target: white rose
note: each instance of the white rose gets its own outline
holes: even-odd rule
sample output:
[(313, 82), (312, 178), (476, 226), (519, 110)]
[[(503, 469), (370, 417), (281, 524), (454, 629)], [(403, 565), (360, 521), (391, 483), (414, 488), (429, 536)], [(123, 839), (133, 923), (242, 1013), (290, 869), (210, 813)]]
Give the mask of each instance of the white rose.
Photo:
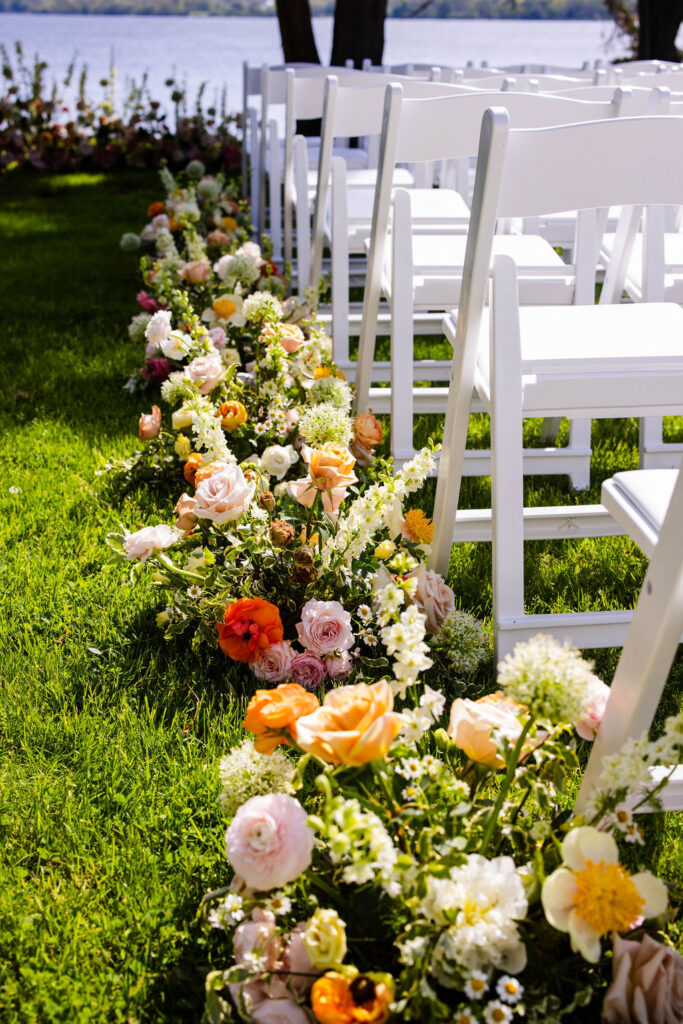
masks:
[(261, 457), (261, 464), (264, 471), (270, 475), (276, 477), (281, 481), (289, 469), (299, 458), (298, 454), (294, 449), (292, 445), (283, 446), (277, 445), (271, 445), (264, 450)]
[(125, 553), (128, 560), (138, 559), (142, 562), (146, 561), (155, 551), (169, 547), (173, 544), (179, 535), (176, 531), (167, 525), (162, 525), (146, 527), (136, 532), (127, 535), (124, 542)]
[(181, 361), (187, 353), (191, 339), (186, 335), (178, 331), (172, 331), (160, 342), (160, 346), (165, 356), (170, 359)]
[(166, 310), (158, 310), (152, 317), (145, 329), (145, 337), (149, 343), (157, 348), (161, 346), (169, 336), (171, 329), (171, 313)]
[(217, 525), (221, 525), (239, 518), (253, 499), (255, 484), (247, 482), (241, 470), (235, 465), (230, 465), (200, 482), (196, 490), (196, 500), (195, 515), (201, 519), (209, 519)]
[(193, 411), (182, 406), (181, 408), (172, 413), (172, 428), (177, 431), (192, 425), (194, 416)]
[(224, 376), (224, 368), (221, 359), (217, 356), (204, 356), (193, 359), (185, 369), (185, 375), (192, 381), (201, 384), (199, 389), (202, 394), (209, 394), (220, 382)]

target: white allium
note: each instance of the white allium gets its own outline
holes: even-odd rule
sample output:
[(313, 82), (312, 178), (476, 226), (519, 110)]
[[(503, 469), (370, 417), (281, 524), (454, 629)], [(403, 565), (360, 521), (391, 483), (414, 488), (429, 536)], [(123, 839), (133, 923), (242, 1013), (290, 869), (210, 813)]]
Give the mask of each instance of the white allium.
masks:
[(236, 747), (219, 762), (219, 773), (222, 786), (219, 801), (226, 814), (232, 816), (240, 806), (253, 796), (275, 793), (293, 793), (292, 782), (295, 768), (282, 752), (275, 750), (271, 756), (257, 753), (251, 740), (246, 740), (240, 746)]
[(283, 313), (282, 305), (278, 299), (269, 292), (256, 292), (244, 299), (243, 310), (243, 314), (247, 321), (252, 322), (258, 322), (266, 320), (278, 320), (282, 319)]
[(512, 655), (508, 654), (503, 662), (498, 665), (498, 681), (500, 689), (512, 700), (525, 706), (534, 718), (547, 720), (555, 724), (572, 723), (580, 719), (586, 706), (588, 689), (593, 676), (593, 663), (583, 659), (578, 651), (567, 644), (562, 644), (550, 635), (540, 634), (526, 642), (517, 644)]
[(317, 447), (329, 441), (342, 445), (348, 445), (352, 435), (352, 425), (349, 417), (345, 411), (328, 402), (323, 402), (304, 409), (299, 421), (299, 433), (304, 440), (312, 446)]
[(352, 396), (348, 383), (335, 375), (315, 380), (308, 389), (307, 400), (312, 404), (328, 403), (348, 414), (351, 404)]

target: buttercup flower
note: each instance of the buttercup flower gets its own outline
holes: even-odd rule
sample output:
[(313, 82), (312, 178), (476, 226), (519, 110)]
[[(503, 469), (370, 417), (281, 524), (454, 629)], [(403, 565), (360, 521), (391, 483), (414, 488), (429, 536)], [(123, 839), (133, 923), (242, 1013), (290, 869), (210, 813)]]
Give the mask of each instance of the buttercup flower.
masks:
[(312, 963), (321, 970), (331, 969), (340, 965), (346, 956), (347, 948), (345, 923), (334, 909), (325, 909), (318, 907), (307, 923), (303, 937), (304, 945)]
[(326, 694), (323, 706), (296, 721), (293, 731), (295, 740), (301, 748), (330, 763), (357, 766), (384, 756), (398, 734), (404, 722), (403, 715), (393, 711), (393, 697), (390, 684), (384, 680), (370, 685), (363, 683), (338, 688)]
[[(491, 768), (504, 768), (504, 762), (499, 754), (494, 732), (507, 738), (510, 744), (514, 746), (522, 732), (523, 724), (520, 720), (526, 710), (498, 693), (485, 696), (476, 701), (460, 698), (455, 699), (451, 708), (448, 735), (470, 760), (486, 765)], [(524, 745), (527, 753), (533, 748), (533, 742)]]
[(234, 465), (229, 465), (198, 484), (196, 494), (197, 503), (195, 513), (198, 518), (209, 519), (217, 525), (221, 525), (239, 518), (253, 499), (256, 484), (247, 482), (240, 468)]
[(197, 518), (194, 512), (196, 505), (196, 500), (184, 492), (180, 497), (174, 509), (174, 515), (176, 515), (176, 528), (187, 534), (191, 532), (197, 522)]
[(157, 437), (161, 428), (161, 412), (159, 406), (153, 405), (151, 414), (141, 414), (139, 422), (139, 440), (150, 440)]
[(350, 649), (353, 645), (354, 641), (350, 615), (338, 601), (320, 601), (312, 598), (303, 607), (301, 613), (301, 622), (297, 624), (298, 639), (302, 646), (322, 657)]
[(541, 897), (544, 911), (549, 924), (558, 930), (569, 933), (572, 950), (595, 964), (601, 955), (601, 937), (611, 932), (629, 931), (644, 918), (658, 917), (666, 909), (668, 901), (666, 888), (663, 882), (647, 871), (632, 875), (618, 863), (618, 848), (613, 837), (590, 826), (572, 828), (562, 843), (563, 864), (544, 881)]
[(294, 653), (289, 642), (282, 641), (272, 645), (260, 653), (257, 659), (252, 664), (252, 669), (255, 675), (259, 680), (280, 683), (292, 676), (292, 665), (294, 658)]
[(237, 661), (253, 663), (257, 661), (261, 653), (273, 645), (282, 641), (284, 632), (278, 608), (274, 605), (259, 598), (242, 598), (226, 606), (223, 623), (219, 625), (218, 642), (225, 654)]
[(241, 402), (232, 400), (221, 404), (215, 415), (221, 419), (221, 425), (223, 429), (231, 432), (239, 428), (247, 419), (247, 410)]
[(237, 812), (226, 834), (226, 855), (236, 873), (253, 889), (262, 891), (280, 887), (295, 879), (310, 866), (314, 835), (307, 823), (308, 816), (298, 801), (287, 794), (278, 793), (250, 798)]
[(124, 543), (125, 556), (129, 561), (138, 558), (143, 563), (156, 551), (170, 547), (178, 539), (178, 534), (169, 526), (163, 524), (156, 526), (148, 526), (136, 532), (126, 535)]
[(286, 733), (292, 730), (297, 719), (309, 714), (319, 707), (319, 701), (315, 695), (306, 691), (302, 686), (292, 683), (284, 683), (271, 690), (258, 690), (249, 703), (243, 724), (244, 728), (257, 736), (254, 745), (257, 752), (270, 755), (278, 744), (290, 745)]
[(671, 1024), (683, 1020), (683, 957), (675, 950), (659, 943), (646, 933), (640, 941), (623, 940), (619, 935), (614, 938), (613, 979), (604, 999), (602, 1009), (602, 1019), (605, 1024)]

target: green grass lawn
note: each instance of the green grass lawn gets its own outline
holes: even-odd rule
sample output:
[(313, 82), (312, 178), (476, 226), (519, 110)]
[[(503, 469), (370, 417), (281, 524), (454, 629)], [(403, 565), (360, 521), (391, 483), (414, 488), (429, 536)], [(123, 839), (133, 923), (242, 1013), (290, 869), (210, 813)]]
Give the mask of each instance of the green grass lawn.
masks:
[[(118, 250), (120, 233), (140, 226), (147, 204), (158, 196), (155, 176), (134, 175), (0, 178), (1, 335), (4, 370), (0, 383), (2, 428), (0, 643), (0, 1021), (4, 1022), (196, 1022), (201, 1014), (204, 972), (223, 961), (220, 936), (207, 936), (195, 916), (203, 892), (226, 882), (229, 872), (221, 848), (225, 822), (217, 804), (216, 760), (238, 737), (244, 702), (230, 699), (221, 652), (196, 654), (162, 640), (155, 626), (156, 597), (147, 582), (129, 589), (125, 566), (109, 564), (104, 535), (122, 522), (130, 528), (168, 519), (175, 495), (138, 491), (117, 504), (95, 473), (100, 460), (130, 453), (142, 404), (121, 387), (142, 356), (125, 329), (138, 287), (136, 259)], [(634, 602), (645, 565), (629, 541), (619, 539), (528, 545), (528, 609), (616, 608)], [(490, 549), (486, 544), (454, 548), (450, 580), (463, 607), (490, 618)], [(577, 500), (598, 500), (600, 480), (615, 470), (636, 465), (636, 424), (605, 422), (594, 427), (594, 486)], [(674, 878), (683, 862), (683, 824), (680, 815), (648, 823), (647, 836), (653, 867)], [(536, 479), (528, 484), (527, 501), (539, 504), (568, 498), (564, 479)], [(679, 662), (666, 691), (663, 712), (679, 708), (683, 673)], [(487, 503), (488, 482), (467, 481), (463, 499), (472, 506)], [(599, 671), (609, 680), (619, 652), (595, 652)], [(475, 683), (491, 688), (493, 666), (490, 661)], [(485, 442), (486, 423), (473, 425), (473, 441)], [(435, 428), (425, 421), (417, 433)]]

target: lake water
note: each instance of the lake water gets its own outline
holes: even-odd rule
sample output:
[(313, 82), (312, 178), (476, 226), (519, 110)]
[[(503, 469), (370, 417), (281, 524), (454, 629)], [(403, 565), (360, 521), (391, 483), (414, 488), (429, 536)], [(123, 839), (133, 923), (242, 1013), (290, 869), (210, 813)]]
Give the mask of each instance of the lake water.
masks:
[[(1, 13), (0, 18), (0, 41), (9, 47), (20, 39), (28, 57), (36, 53), (49, 62), (49, 76), (60, 80), (74, 54), (89, 67), (90, 95), (96, 95), (99, 80), (107, 76), (112, 56), (117, 71), (117, 94), (121, 97), (127, 78), (139, 79), (147, 69), (153, 95), (166, 100), (165, 79), (175, 76), (187, 86), (192, 97), (203, 80), (210, 81), (207, 98), (213, 99), (224, 84), (228, 90), (228, 107), (236, 111), (241, 105), (241, 64), (245, 59), (254, 65), (278, 63), (283, 60), (276, 17), (243, 18), (25, 14)], [(496, 65), (520, 63), (547, 63), (580, 67), (584, 60), (608, 59), (625, 54), (626, 48), (610, 21), (579, 21), (388, 19), (386, 23), (385, 63), (415, 62), (459, 66), (470, 60)], [(322, 61), (328, 60), (331, 46), (332, 17), (314, 18), (314, 29)]]

